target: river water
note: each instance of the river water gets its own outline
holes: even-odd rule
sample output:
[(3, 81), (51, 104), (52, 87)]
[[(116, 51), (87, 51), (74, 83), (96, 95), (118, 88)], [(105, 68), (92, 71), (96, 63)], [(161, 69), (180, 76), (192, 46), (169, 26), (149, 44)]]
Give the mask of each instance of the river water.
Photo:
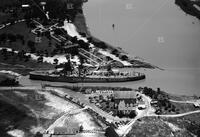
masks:
[[(138, 82), (130, 82), (121, 84), (121, 86), (127, 86), (135, 88), (142, 85), (150, 86), (155, 88), (159, 87), (169, 93), (182, 94), (187, 94), (191, 95), (195, 94), (200, 95), (200, 21), (194, 17), (185, 14), (174, 2), (174, 0), (90, 0), (84, 4), (84, 13), (86, 17), (86, 21), (90, 31), (93, 35), (117, 47), (121, 47), (131, 55), (136, 55), (155, 65), (165, 69), (164, 71), (156, 70), (142, 70), (147, 76), (146, 80)], [(116, 86), (120, 84), (106, 84), (109, 85)], [(115, 24), (113, 29), (112, 24)]]
[[(157, 70), (141, 69), (137, 70), (146, 74), (146, 79), (141, 81), (120, 83), (114, 83), (82, 84), (84, 85), (97, 86), (95, 85), (104, 86), (123, 86), (137, 88), (140, 86), (148, 86), (154, 88), (160, 87), (164, 91), (175, 94), (194, 95), (200, 95), (200, 22), (194, 17), (185, 14), (180, 8), (175, 5), (173, 0), (90, 0), (84, 4), (84, 13), (86, 17), (87, 24), (92, 34), (97, 37), (117, 47), (121, 47), (131, 55), (136, 55), (155, 65), (165, 69), (164, 71), (156, 69)], [(28, 79), (28, 77), (22, 77), (21, 83), (25, 85), (39, 85), (43, 83), (55, 85), (70, 85), (66, 83), (34, 81)], [(113, 22), (115, 26), (113, 30), (112, 26)], [(81, 83), (73, 85), (82, 85)]]

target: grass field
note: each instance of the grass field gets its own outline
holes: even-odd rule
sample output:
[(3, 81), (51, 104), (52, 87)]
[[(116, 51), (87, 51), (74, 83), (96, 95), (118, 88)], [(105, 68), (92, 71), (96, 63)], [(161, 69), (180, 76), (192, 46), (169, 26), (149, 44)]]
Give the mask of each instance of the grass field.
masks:
[(0, 12), (0, 24), (1, 24), (6, 21), (11, 17), (9, 16), (11, 15)]
[(199, 110), (199, 108), (195, 108), (193, 104), (183, 103), (177, 103), (171, 102), (173, 106), (174, 104), (175, 108), (179, 110), (179, 113), (183, 113), (193, 111)]
[(26, 89), (28, 90), (1, 90), (0, 93), (0, 117), (1, 115), (0, 124), (0, 131), (1, 135), (6, 135), (3, 137), (11, 137), (6, 134), (7, 131), (11, 131), (15, 129), (21, 130), (25, 133), (25, 137), (34, 137), (37, 131), (43, 131), (59, 117), (64, 113), (62, 113), (57, 111), (51, 107), (46, 105), (47, 101), (45, 97), (40, 94), (36, 93), (38, 91)]
[(19, 85), (18, 81), (17, 81), (15, 76), (9, 74), (5, 74), (0, 72), (0, 86), (18, 86)]
[[(30, 59), (29, 61), (25, 62), (23, 58), (21, 61), (18, 57), (17, 59), (17, 54), (11, 55), (8, 56), (8, 59), (4, 60), (4, 58), (2, 54), (0, 54), (0, 70), (15, 70), (15, 72), (19, 72), (21, 74), (29, 74), (27, 73), (36, 69), (53, 69), (54, 67), (53, 65), (46, 63), (36, 63), (38, 62)], [(6, 42), (5, 44), (3, 43), (0, 44), (0, 47), (5, 47), (13, 49), (17, 51), (21, 51), (23, 50), (26, 52), (30, 52), (30, 48), (27, 45), (27, 41), (30, 40), (34, 41), (35, 37), (35, 35), (31, 33), (30, 34), (30, 29), (26, 26), (25, 22), (21, 22), (23, 23), (18, 23), (14, 25), (7, 27), (1, 30), (0, 29), (0, 34), (5, 33), (19, 34), (23, 35), (25, 40), (25, 42), (24, 46), (20, 40), (16, 40), (18, 41), (12, 43)], [(52, 40), (52, 45), (50, 48), (48, 43), (49, 41), (46, 37), (42, 37), (42, 43), (37, 44), (35, 45), (36, 49), (36, 51), (42, 51), (47, 50), (49, 55), (55, 48), (55, 45), (56, 41)]]
[(186, 130), (192, 133), (198, 137), (200, 136), (200, 115), (198, 112), (197, 114), (193, 114), (182, 117), (176, 118), (165, 118), (164, 120), (169, 122), (180, 127), (181, 128)]
[(128, 137), (154, 137), (152, 136), (159, 137), (171, 137), (172, 135), (176, 137), (192, 137), (191, 133), (186, 130), (177, 131), (171, 127), (167, 124), (165, 123), (167, 122), (162, 119), (149, 117), (149, 118), (146, 117), (141, 119), (134, 124), (131, 131), (127, 136)]
[(18, 0), (1, 0), (0, 8), (1, 7), (5, 7), (6, 6), (15, 4), (19, 2)]
[(52, 65), (48, 63), (37, 63), (37, 61), (33, 60), (30, 59), (30, 60), (26, 62), (25, 59), (20, 60), (17, 56), (16, 54), (8, 56), (9, 57), (5, 60), (0, 50), (0, 70), (8, 70), (16, 72), (23, 75), (27, 75), (30, 71), (38, 70), (49, 69), (54, 69), (54, 65)]
[[(35, 41), (36, 34), (35, 36), (34, 34), (30, 32), (30, 28), (28, 28), (25, 22), (20, 22), (22, 23), (18, 23), (14, 25), (9, 26), (1, 30), (0, 29), (0, 34), (4, 33), (19, 34), (23, 35), (24, 37), (25, 42), (24, 46), (21, 42), (22, 41), (17, 40), (17, 41), (12, 43), (6, 42), (4, 45), (3, 42), (0, 46), (1, 47), (6, 47), (11, 48), (18, 51), (25, 50), (26, 52), (30, 52), (30, 50), (28, 46), (27, 47), (27, 42), (30, 40)], [(36, 51), (47, 50), (49, 54), (51, 52), (55, 49), (55, 47), (56, 41), (52, 39), (52, 44), (50, 48), (49, 45), (49, 41), (46, 37), (42, 37), (42, 42), (35, 45), (36, 49)]]
[[(31, 116), (31, 112), (25, 107), (21, 105), (16, 102), (11, 102), (10, 97), (8, 100), (8, 98), (4, 96), (0, 96), (0, 118), (1, 116), (0, 123), (0, 132), (2, 136), (2, 133), (4, 137), (9, 137), (6, 132), (11, 131), (9, 130), (17, 129), (25, 131), (26, 133), (25, 135), (30, 137), (34, 135), (29, 132), (27, 132), (31, 127), (36, 125), (36, 118)], [(1, 93), (2, 95), (2, 92)]]

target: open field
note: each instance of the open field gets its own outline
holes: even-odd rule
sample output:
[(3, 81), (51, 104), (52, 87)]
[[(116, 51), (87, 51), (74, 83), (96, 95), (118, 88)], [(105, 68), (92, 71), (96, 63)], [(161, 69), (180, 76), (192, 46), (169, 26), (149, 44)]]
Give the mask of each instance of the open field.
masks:
[[(1, 53), (2, 53), (0, 50), (0, 69), (3, 70), (11, 70), (17, 72), (21, 74), (27, 75), (29, 71), (44, 69), (53, 69), (54, 67), (54, 66), (48, 63), (36, 63), (38, 62), (30, 59), (28, 61), (24, 61), (27, 59), (21, 59), (15, 54), (8, 53), (8, 55), (6, 59), (4, 57)], [(6, 33), (7, 34), (12, 34), (16, 35), (19, 34), (23, 36), (24, 36), (25, 42), (25, 44), (21, 44), (23, 43), (19, 40), (18, 40), (15, 42), (9, 43), (11, 42), (1, 43), (0, 42), (0, 47), (5, 47), (13, 49), (17, 51), (21, 51), (23, 50), (26, 52), (30, 52), (30, 48), (27, 45), (27, 41), (31, 40), (34, 41), (35, 39), (35, 35), (30, 32), (30, 28), (27, 28), (27, 26), (25, 22), (21, 22), (14, 25), (12, 25), (1, 30), (0, 29), (0, 34)], [(36, 52), (40, 52), (46, 50), (47, 50), (48, 54), (50, 55), (50, 54), (55, 48), (55, 43), (56, 43), (53, 39), (51, 47), (49, 45), (49, 41), (46, 37), (42, 37), (42, 43), (39, 43), (35, 45), (36, 49)]]
[(28, 75), (30, 71), (38, 70), (49, 69), (54, 69), (54, 65), (47, 63), (38, 63), (37, 61), (30, 59), (27, 61), (24, 60), (26, 59), (21, 59), (16, 55), (18, 54), (11, 55), (9, 52), (8, 55), (7, 59), (4, 59), (4, 57), (1, 53), (1, 50), (0, 52), (0, 70), (8, 70), (16, 72), (23, 75)]
[(166, 122), (161, 119), (157, 118), (143, 118), (139, 120), (133, 125), (131, 132), (126, 136), (129, 137), (134, 137), (132, 136), (141, 137), (151, 137), (155, 136), (164, 137), (170, 137), (173, 133), (173, 135), (179, 137), (177, 136), (186, 137), (192, 137), (191, 132), (190, 134), (187, 130), (183, 130), (179, 131), (174, 128), (171, 127), (174, 126)]
[[(58, 119), (65, 114), (71, 111), (81, 109), (74, 104), (61, 98), (55, 96), (47, 92), (29, 89), (20, 89), (16, 90), (12, 89), (10, 90), (0, 90), (0, 102), (11, 104), (11, 106), (8, 105), (4, 107), (0, 106), (0, 110), (6, 110), (4, 111), (0, 111), (0, 115), (4, 116), (5, 118), (0, 120), (0, 122), (4, 122), (4, 120), (11, 121), (7, 125), (3, 125), (4, 130), (0, 130), (5, 134), (9, 131), (13, 131), (18, 130), (23, 131), (25, 137), (35, 137), (34, 135), (38, 132), (43, 132), (52, 125)], [(66, 115), (63, 120), (55, 126), (66, 126), (73, 122), (79, 125), (83, 125), (84, 130), (90, 130), (97, 129), (101, 128), (97, 121), (91, 116), (86, 112), (82, 111), (82, 112), (75, 114)], [(83, 134), (88, 137), (91, 135), (95, 135), (95, 137), (104, 137), (100, 134)], [(17, 123), (12, 121), (17, 118)], [(10, 106), (13, 109), (9, 109)], [(4, 137), (10, 137), (9, 135)], [(81, 135), (76, 135), (78, 137)], [(11, 111), (14, 110), (14, 112)]]
[(193, 104), (185, 103), (179, 103), (171, 102), (173, 106), (174, 104), (175, 108), (179, 110), (179, 113), (185, 113), (186, 112), (199, 110), (199, 108), (195, 108)]
[(164, 120), (169, 122), (173, 124), (178, 126), (180, 128), (184, 130), (186, 130), (192, 133), (198, 137), (200, 136), (200, 115), (198, 112), (197, 114), (193, 114), (177, 118), (164, 118)]
[(18, 81), (16, 80), (16, 76), (14, 76), (9, 74), (1, 73), (0, 71), (0, 86), (18, 86)]
[(36, 118), (31, 112), (28, 108), (18, 102), (11, 100), (7, 97), (2, 94), (4, 94), (1, 90), (0, 101), (1, 105), (0, 109), (1, 121), (0, 119), (1, 127), (1, 131), (3, 135), (8, 136), (6, 132), (11, 131), (15, 129), (22, 130), (24, 131), (26, 136), (33, 136), (33, 134), (28, 131), (31, 129), (31, 126), (36, 126), (37, 122)]
[[(1, 42), (0, 47), (4, 47), (11, 48), (17, 51), (25, 50), (23, 51), (28, 52), (30, 52), (30, 48), (27, 45), (28, 40), (35, 41), (35, 37), (37, 36), (30, 32), (31, 28), (28, 28), (25, 22), (21, 22), (7, 27), (1, 30), (0, 29), (0, 34), (6, 33), (7, 34), (11, 33), (12, 34), (19, 34), (24, 36), (25, 43), (23, 45), (22, 42), (19, 40), (18, 40), (15, 42), (10, 43), (10, 42), (2, 43)], [(42, 51), (47, 50), (49, 55), (55, 48), (55, 44), (58, 43), (53, 39), (51, 40), (51, 44), (49, 47), (49, 41), (46, 37), (42, 37), (42, 42), (35, 45), (36, 49), (36, 53), (38, 51), (44, 50)]]
[(10, 5), (16, 4), (18, 1), (19, 0), (1, 0), (1, 4), (0, 7), (4, 7)]
[(199, 97), (195, 95), (193, 96), (180, 95), (168, 94), (169, 99), (176, 100), (177, 101), (181, 101), (194, 100), (199, 98)]
[(27, 137), (33, 137), (38, 131), (42, 131), (50, 125), (57, 118), (61, 115), (62, 115), (62, 112), (57, 111), (51, 107), (47, 105), (45, 105), (48, 101), (46, 100), (44, 96), (42, 96), (35, 91), (34, 90), (30, 90), (26, 89), (28, 90), (8, 90), (0, 91), (0, 99), (1, 103), (0, 107), (1, 111), (0, 110), (1, 119), (0, 121), (3, 129), (5, 129), (0, 131), (2, 131), (6, 136), (6, 132), (11, 131), (16, 129), (24, 132), (24, 136)]
[(0, 24), (6, 21), (10, 18), (10, 14), (8, 14), (2, 13), (0, 10)]

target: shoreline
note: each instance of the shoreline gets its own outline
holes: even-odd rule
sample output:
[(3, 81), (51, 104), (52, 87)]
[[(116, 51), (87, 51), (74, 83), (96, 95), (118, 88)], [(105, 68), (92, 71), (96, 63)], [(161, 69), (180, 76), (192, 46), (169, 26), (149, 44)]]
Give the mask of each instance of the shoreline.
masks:
[[(187, 14), (194, 16), (200, 20), (200, 10), (195, 7), (196, 4), (197, 6), (198, 1), (194, 2), (196, 1), (188, 0), (175, 0), (175, 4), (180, 7), (183, 11), (184, 12)], [(200, 4), (198, 7), (200, 8)]]
[[(117, 50), (119, 53), (119, 55), (127, 55), (128, 59), (128, 62), (130, 62), (130, 60), (133, 60), (139, 64), (140, 64), (142, 65), (134, 66), (135, 65), (128, 66), (124, 66), (124, 68), (144, 68), (155, 69), (164, 70), (164, 69), (152, 64), (147, 62), (144, 60), (136, 59), (136, 57), (133, 57), (128, 54), (130, 53), (128, 53), (120, 47), (116, 47), (113, 45), (112, 45), (105, 41), (103, 41), (95, 36), (90, 32), (90, 29), (88, 25), (87, 26), (87, 21), (86, 16), (83, 9), (84, 3), (83, 4), (81, 8), (83, 11), (82, 15), (83, 17), (82, 21), (84, 22), (80, 23), (86, 25), (83, 27), (87, 29), (84, 31), (88, 37), (89, 36), (91, 39), (92, 37), (92, 41), (98, 43), (104, 43), (107, 49), (110, 50)], [(77, 29), (80, 28), (79, 26), (80, 22), (79, 24), (73, 24), (75, 25)], [(80, 30), (79, 30), (76, 31), (81, 32)]]

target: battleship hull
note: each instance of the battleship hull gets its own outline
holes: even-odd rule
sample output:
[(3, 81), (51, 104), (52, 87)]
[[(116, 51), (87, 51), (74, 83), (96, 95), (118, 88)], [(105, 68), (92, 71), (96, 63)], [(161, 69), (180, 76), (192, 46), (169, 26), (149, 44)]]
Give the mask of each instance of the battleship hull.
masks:
[(87, 83), (100, 83), (117, 82), (121, 82), (136, 81), (145, 79), (145, 75), (143, 74), (137, 75), (139, 76), (126, 77), (118, 78), (120, 77), (115, 78), (117, 77), (101, 77), (103, 78), (99, 77), (83, 77), (67, 76), (62, 76), (48, 75), (35, 72), (30, 72), (30, 76), (29, 78), (33, 80), (52, 81), (50, 82), (60, 82), (77, 83), (82, 83), (80, 82)]

